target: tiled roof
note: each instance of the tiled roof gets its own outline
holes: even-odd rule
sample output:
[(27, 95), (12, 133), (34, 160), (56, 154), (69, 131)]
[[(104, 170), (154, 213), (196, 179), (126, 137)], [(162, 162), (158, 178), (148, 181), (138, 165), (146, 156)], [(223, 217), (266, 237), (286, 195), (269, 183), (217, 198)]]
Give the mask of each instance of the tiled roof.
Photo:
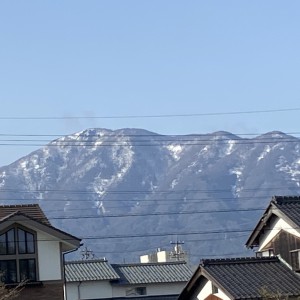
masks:
[(207, 260), (203, 260), (200, 266), (203, 275), (213, 281), (215, 285), (224, 291), (226, 291), (231, 295), (233, 299), (246, 299), (261, 298), (263, 289), (269, 292), (275, 294), (279, 293), (283, 296), (300, 296), (300, 277), (276, 257), (270, 258), (247, 258), (229, 259)]
[(115, 280), (120, 278), (118, 275), (107, 261), (100, 260), (86, 261), (81, 261), (66, 262), (65, 266), (66, 282), (86, 281), (103, 280)]
[(293, 222), (299, 227), (300, 225), (300, 196), (274, 196), (272, 199), (271, 204), (272, 204), (283, 213)]
[(121, 278), (121, 283), (128, 284), (160, 283), (183, 282), (187, 282), (191, 277), (193, 272), (186, 263), (182, 262), (171, 262), (169, 263), (149, 263), (127, 264), (119, 264), (121, 265), (114, 264), (112, 265)]
[(43, 212), (38, 204), (29, 204), (27, 205), (0, 205), (0, 220), (4, 218), (17, 212), (21, 212), (22, 214), (26, 215), (31, 218), (41, 222), (47, 225), (51, 225), (49, 221)]

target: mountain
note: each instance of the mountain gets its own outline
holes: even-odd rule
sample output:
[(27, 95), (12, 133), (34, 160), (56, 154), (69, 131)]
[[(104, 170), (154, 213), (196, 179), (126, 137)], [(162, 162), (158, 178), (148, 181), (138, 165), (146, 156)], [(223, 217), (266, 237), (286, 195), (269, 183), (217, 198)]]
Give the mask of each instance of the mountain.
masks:
[(185, 240), (184, 249), (188, 251), (192, 262), (197, 263), (200, 258), (208, 257), (249, 255), (244, 246), (246, 240), (273, 195), (299, 195), (300, 169), (300, 139), (280, 132), (272, 132), (253, 138), (240, 137), (227, 132), (217, 132), (209, 134), (195, 134), (180, 136), (161, 135), (141, 129), (122, 129), (113, 131), (106, 129), (89, 129), (84, 131), (59, 138), (11, 164), (0, 168), (0, 199), (3, 204), (28, 203), (39, 203), (53, 224), (58, 227), (84, 239), (85, 244), (98, 257), (106, 257), (111, 261), (137, 261), (139, 256), (163, 247), (170, 249), (170, 241)]

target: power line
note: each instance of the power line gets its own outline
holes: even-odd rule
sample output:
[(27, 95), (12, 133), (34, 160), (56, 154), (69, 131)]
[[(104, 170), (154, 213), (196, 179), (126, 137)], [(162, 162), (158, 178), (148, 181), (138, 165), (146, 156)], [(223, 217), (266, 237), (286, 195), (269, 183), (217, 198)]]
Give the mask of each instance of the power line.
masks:
[[(234, 209), (226, 210), (227, 209), (220, 210), (222, 209), (216, 210), (206, 210), (198, 211), (194, 210), (192, 211), (170, 212), (171, 211), (163, 212), (148, 213), (130, 214), (111, 214), (93, 215), (89, 215), (83, 216), (85, 215), (75, 216), (57, 216), (47, 217), (48, 220), (70, 220), (93, 219), (99, 219), (97, 220), (112, 218), (142, 217), (161, 216), (177, 216), (197, 214), (209, 214), (211, 215), (219, 213), (229, 213), (244, 212), (265, 211), (265, 208), (246, 208), (244, 209)], [(27, 222), (22, 219), (18, 221)], [(41, 222), (44, 219), (40, 219)], [(32, 220), (28, 220), (29, 223)]]
[(163, 216), (171, 216), (175, 215), (179, 216), (182, 215), (201, 214), (205, 214), (226, 213), (244, 212), (265, 211), (265, 208), (246, 208), (248, 209), (222, 210), (210, 210), (198, 211), (194, 210), (192, 211), (170, 212), (162, 212), (150, 213), (128, 214), (120, 214), (116, 215), (108, 214), (99, 215), (95, 216), (96, 215), (82, 216), (84, 215), (76, 216), (72, 216), (52, 217), (48, 217), (49, 220), (67, 220), (74, 219), (78, 220), (83, 219), (97, 219), (116, 218), (137, 217)]
[[(181, 190), (131, 190), (105, 191), (106, 194), (114, 194), (112, 195), (121, 194), (171, 194), (192, 193), (197, 193), (201, 192), (206, 193), (217, 193), (230, 192), (233, 190), (229, 189), (185, 189)], [(93, 191), (82, 190), (64, 189), (19, 189), (7, 188), (1, 189), (0, 187), (0, 192), (28, 193), (39, 193), (60, 192), (65, 194), (69, 193), (72, 194), (96, 194), (99, 192)], [(276, 190), (289, 189), (300, 188), (293, 186), (277, 186), (276, 187), (264, 188), (261, 187), (257, 188), (247, 188), (243, 189), (243, 192), (271, 191)]]
[[(11, 133), (13, 134), (5, 133), (0, 133), (0, 137), (55, 137), (59, 139), (63, 137), (70, 138), (90, 137), (103, 138), (107, 138), (114, 137), (118, 136), (118, 130), (111, 131), (110, 134), (101, 133), (97, 134), (88, 133), (88, 135), (85, 135), (85, 132), (90, 130), (88, 129), (79, 133), (66, 134), (64, 133), (56, 134), (23, 134)], [(193, 137), (197, 138), (208, 137), (213, 137), (217, 136), (220, 132), (192, 134), (166, 134), (152, 133), (150, 132), (146, 134), (137, 134), (125, 133), (127, 134), (122, 133), (121, 137), (148, 137), (146, 138), (152, 137), (163, 138), (168, 137), (173, 138), (177, 138), (181, 137), (182, 138), (187, 137), (191, 138)], [(237, 133), (223, 132), (224, 135), (229, 134), (233, 140), (235, 135), (237, 139), (241, 139), (243, 135), (244, 136), (252, 136), (256, 137), (265, 135), (267, 133)], [(300, 133), (299, 131), (295, 131), (291, 132), (287, 132), (281, 133), (286, 136), (291, 135), (299, 135)], [(97, 130), (101, 131), (101, 129), (96, 128), (91, 130)], [(49, 142), (49, 139), (45, 140)]]
[[(109, 147), (128, 147), (126, 148), (135, 147), (146, 147), (169, 146), (209, 146), (211, 145), (206, 143), (211, 143), (228, 144), (228, 138), (227, 140), (205, 141), (197, 142), (199, 141), (154, 141), (150, 141), (146, 143), (134, 142), (117, 142), (115, 143), (111, 142), (107, 143), (105, 142), (100, 144), (96, 140), (94, 143), (82, 141), (75, 143), (68, 143), (64, 142), (60, 143), (51, 143), (47, 144), (37, 143), (21, 143), (17, 142), (13, 143), (0, 143), (0, 146), (8, 146), (23, 147), (27, 146), (32, 147), (50, 147), (48, 148), (57, 147), (90, 147), (94, 148)], [(293, 139), (285, 139), (255, 140), (240, 140), (235, 142), (234, 145), (246, 145), (267, 144), (290, 143), (300, 143), (298, 137)]]
[(232, 115), (255, 114), (271, 113), (282, 112), (286, 112), (299, 111), (300, 108), (283, 108), (281, 109), (255, 110), (241, 111), (219, 112), (198, 113), (178, 114), (168, 114), (146, 115), (127, 115), (95, 116), (65, 116), (61, 117), (55, 116), (40, 116), (36, 117), (32, 116), (28, 117), (8, 116), (0, 116), (0, 120), (61, 120), (84, 119), (127, 119), (150, 118), (166, 118), (189, 117), (196, 117), (209, 116)]

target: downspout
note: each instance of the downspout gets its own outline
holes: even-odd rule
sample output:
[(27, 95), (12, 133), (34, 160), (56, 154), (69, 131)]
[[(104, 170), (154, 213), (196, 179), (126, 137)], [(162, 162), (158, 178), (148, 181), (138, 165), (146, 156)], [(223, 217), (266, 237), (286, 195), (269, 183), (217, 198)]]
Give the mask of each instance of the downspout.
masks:
[(82, 281), (80, 281), (77, 287), (78, 299), (79, 300), (81, 299), (80, 288), (81, 283), (82, 285)]
[(64, 300), (67, 300), (67, 295), (66, 278), (65, 261), (65, 255), (66, 255), (73, 252), (77, 251), (82, 245), (83, 247), (83, 243), (81, 243), (77, 248), (67, 251), (63, 253), (63, 274), (64, 290)]

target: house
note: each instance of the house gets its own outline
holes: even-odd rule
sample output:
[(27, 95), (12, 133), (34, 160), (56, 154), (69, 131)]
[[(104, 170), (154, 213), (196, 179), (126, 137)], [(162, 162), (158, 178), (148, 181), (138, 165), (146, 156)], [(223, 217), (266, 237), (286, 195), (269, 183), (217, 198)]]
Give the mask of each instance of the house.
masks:
[(8, 288), (16, 285), (20, 282), (26, 280), (26, 285), (17, 299), (28, 300), (36, 299), (45, 300), (62, 300), (64, 297), (63, 291), (64, 281), (63, 254), (76, 250), (80, 245), (80, 239), (58, 229), (53, 227), (37, 203), (28, 205), (4, 205), (0, 206), (0, 264), (1, 280)]
[(201, 299), (255, 299), (274, 298), (279, 295), (292, 299), (296, 298), (300, 296), (300, 275), (294, 271), (300, 271), (300, 196), (273, 196), (266, 210), (248, 239), (245, 246), (256, 250), (256, 257), (211, 260), (207, 259), (201, 262), (196, 271), (179, 296), (178, 300)]
[(225, 300), (234, 299), (265, 299), (277, 299), (276, 296), (284, 296), (290, 299), (297, 299), (300, 295), (300, 279), (299, 275), (292, 271), (286, 263), (282, 261), (277, 257), (264, 257), (260, 258), (250, 257), (248, 258), (224, 259), (211, 259), (203, 260), (194, 274), (179, 296), (178, 300), (207, 299), (216, 300), (221, 299)]
[(271, 200), (269, 205), (246, 243), (246, 247), (256, 249), (256, 256), (266, 256), (279, 255), (289, 264), (290, 264), (295, 271), (300, 271), (300, 196), (274, 196)]
[(110, 264), (105, 260), (86, 260), (78, 261), (66, 262), (66, 290), (67, 300), (84, 299), (133, 299), (137, 300), (142, 299), (149, 299), (156, 300), (160, 299), (169, 300), (175, 300), (178, 296), (185, 285), (192, 275), (192, 272), (188, 265), (184, 262), (154, 263), (115, 264)]

